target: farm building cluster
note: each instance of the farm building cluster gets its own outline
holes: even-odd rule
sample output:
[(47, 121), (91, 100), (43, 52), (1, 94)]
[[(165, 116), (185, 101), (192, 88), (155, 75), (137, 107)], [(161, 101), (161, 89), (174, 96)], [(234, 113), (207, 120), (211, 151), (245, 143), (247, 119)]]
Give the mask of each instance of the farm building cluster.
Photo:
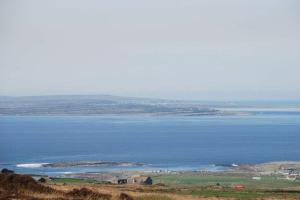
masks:
[(114, 177), (111, 179), (107, 181), (110, 182), (114, 184), (130, 184), (147, 185), (152, 185), (152, 181), (153, 182), (151, 177), (142, 175), (134, 175), (129, 177), (124, 176), (126, 177), (119, 176), (121, 177)]
[(296, 168), (282, 168), (276, 173), (279, 175), (284, 179), (292, 181), (299, 180), (300, 180), (300, 169)]

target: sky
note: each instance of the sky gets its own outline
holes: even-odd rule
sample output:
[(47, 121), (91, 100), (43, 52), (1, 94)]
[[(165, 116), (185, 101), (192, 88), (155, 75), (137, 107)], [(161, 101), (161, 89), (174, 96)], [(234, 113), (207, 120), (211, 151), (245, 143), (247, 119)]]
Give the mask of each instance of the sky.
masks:
[(128, 96), (201, 100), (222, 100), (285, 99), (300, 100), (300, 0), (294, 0), (142, 0), (80, 0), (0, 0), (0, 95), (15, 96), (83, 94), (108, 94)]

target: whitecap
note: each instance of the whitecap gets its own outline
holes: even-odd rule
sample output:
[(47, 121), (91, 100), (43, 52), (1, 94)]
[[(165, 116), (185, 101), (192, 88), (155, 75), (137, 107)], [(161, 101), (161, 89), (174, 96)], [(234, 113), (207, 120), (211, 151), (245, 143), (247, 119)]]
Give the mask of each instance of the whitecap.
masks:
[(67, 172), (63, 172), (61, 173), (67, 175), (70, 174), (74, 174), (75, 172), (68, 171)]
[(48, 163), (26, 163), (22, 164), (18, 164), (15, 166), (22, 168), (40, 168), (47, 164), (50, 164)]

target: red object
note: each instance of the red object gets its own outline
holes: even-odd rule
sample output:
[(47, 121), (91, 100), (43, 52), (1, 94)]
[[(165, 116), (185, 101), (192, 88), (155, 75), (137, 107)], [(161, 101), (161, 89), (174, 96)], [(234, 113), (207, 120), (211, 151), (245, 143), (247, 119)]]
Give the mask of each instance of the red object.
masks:
[(247, 189), (246, 188), (246, 186), (244, 185), (235, 185), (234, 188), (235, 190), (239, 190), (239, 191)]

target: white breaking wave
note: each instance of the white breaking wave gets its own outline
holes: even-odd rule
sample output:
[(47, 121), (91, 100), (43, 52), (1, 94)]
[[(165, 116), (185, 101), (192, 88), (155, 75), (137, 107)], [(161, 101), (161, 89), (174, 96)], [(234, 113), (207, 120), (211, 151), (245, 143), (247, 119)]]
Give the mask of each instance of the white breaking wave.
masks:
[(15, 166), (22, 168), (40, 168), (47, 164), (50, 164), (48, 163), (26, 163), (22, 164), (18, 164)]
[(66, 174), (66, 175), (75, 173), (76, 172), (72, 172), (68, 171), (69, 172), (61, 172), (62, 174)]

